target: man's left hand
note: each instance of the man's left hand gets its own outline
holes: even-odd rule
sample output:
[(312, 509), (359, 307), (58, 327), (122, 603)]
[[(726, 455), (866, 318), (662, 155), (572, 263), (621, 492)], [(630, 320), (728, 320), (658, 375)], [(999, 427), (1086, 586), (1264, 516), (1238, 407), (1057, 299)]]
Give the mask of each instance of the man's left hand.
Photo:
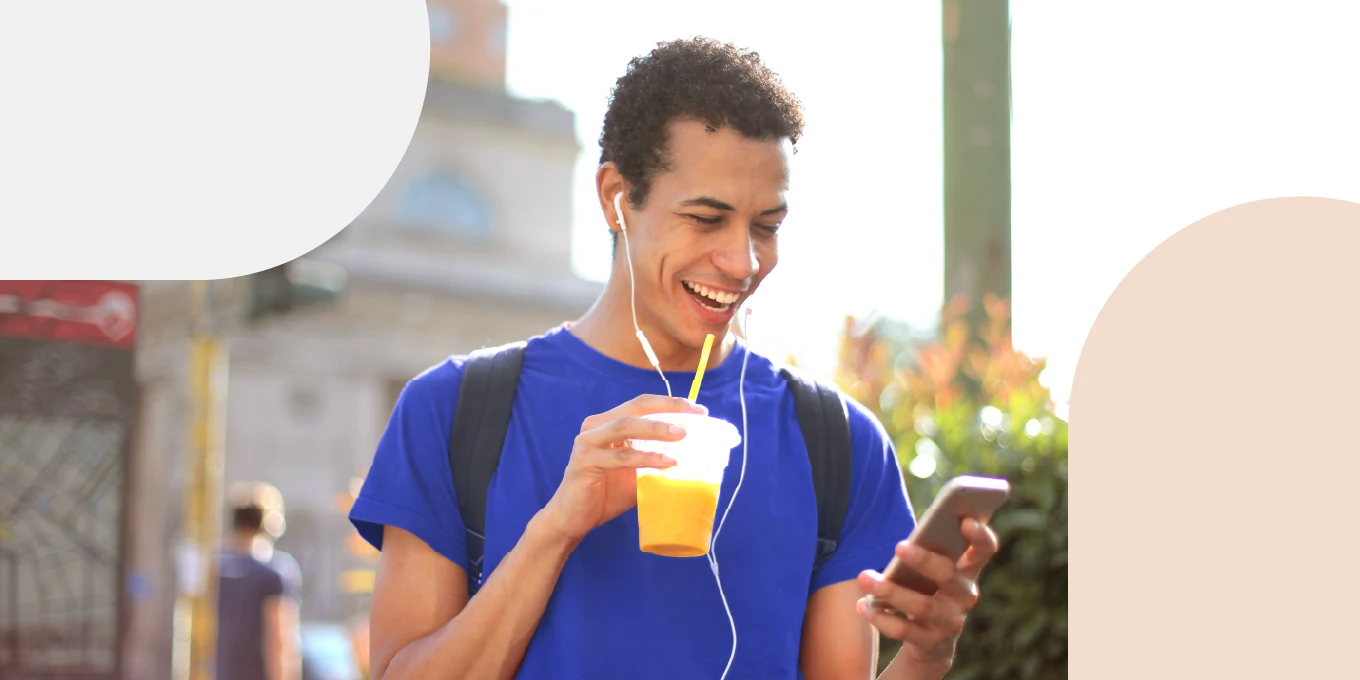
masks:
[(923, 550), (904, 541), (895, 549), (898, 559), (936, 584), (939, 590), (933, 595), (922, 594), (889, 581), (878, 571), (865, 571), (859, 575), (858, 584), (867, 595), (871, 594), (886, 606), (899, 611), (900, 615), (870, 606), (866, 598), (861, 598), (857, 604), (860, 614), (885, 636), (903, 642), (899, 655), (905, 655), (918, 666), (946, 668), (952, 666), (955, 648), (967, 615), (977, 603), (979, 596), (976, 580), (982, 568), (996, 553), (999, 546), (997, 536), (985, 523), (974, 519), (964, 519), (961, 528), (971, 546), (956, 564), (945, 556)]

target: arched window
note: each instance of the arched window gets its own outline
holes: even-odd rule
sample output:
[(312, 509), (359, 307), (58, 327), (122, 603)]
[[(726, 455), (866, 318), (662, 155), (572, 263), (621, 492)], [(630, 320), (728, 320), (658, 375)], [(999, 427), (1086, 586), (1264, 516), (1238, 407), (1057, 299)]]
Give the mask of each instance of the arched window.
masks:
[(485, 200), (467, 180), (451, 172), (440, 170), (422, 176), (410, 186), (401, 204), (400, 219), (403, 225), (413, 228), (438, 231), (445, 231), (472, 237), (484, 237), (491, 231), (491, 215)]

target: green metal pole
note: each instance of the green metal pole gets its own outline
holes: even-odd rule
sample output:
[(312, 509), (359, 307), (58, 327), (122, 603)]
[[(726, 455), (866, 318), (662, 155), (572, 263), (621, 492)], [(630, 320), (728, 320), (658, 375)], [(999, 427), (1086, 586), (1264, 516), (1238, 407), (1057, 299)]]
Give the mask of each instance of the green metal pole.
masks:
[(972, 302), (971, 318), (982, 318), (981, 300), (988, 292), (1009, 299), (1011, 290), (1010, 183), (1010, 10), (1008, 0), (942, 0), (943, 89), (943, 119), (945, 303), (962, 294)]

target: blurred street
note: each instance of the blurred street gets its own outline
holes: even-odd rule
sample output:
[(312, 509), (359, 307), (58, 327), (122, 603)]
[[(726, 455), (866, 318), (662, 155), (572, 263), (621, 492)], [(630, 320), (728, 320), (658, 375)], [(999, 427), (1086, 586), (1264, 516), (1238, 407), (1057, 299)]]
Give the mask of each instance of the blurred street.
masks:
[[(10, 680), (49, 678), (183, 680), (211, 677), (208, 662), (231, 623), (216, 598), (231, 555), (251, 555), (278, 572), (275, 597), (295, 602), (298, 667), (307, 680), (357, 680), (367, 677), (367, 614), (378, 554), (357, 535), (347, 518), (399, 393), (409, 379), (446, 357), (537, 335), (587, 311), (603, 286), (578, 268), (582, 205), (579, 166), (599, 157), (594, 139), (579, 135), (577, 113), (558, 102), (522, 98), (507, 88), (507, 25), (515, 18), (500, 0), (429, 0), (432, 52), (426, 104), (406, 156), (381, 194), (334, 239), (291, 262), (244, 278), (210, 282), (0, 282), (0, 677)], [(866, 312), (850, 295), (809, 300), (810, 278), (789, 272), (790, 284), (770, 294), (774, 310), (805, 306), (818, 326), (794, 333), (780, 320), (754, 342), (830, 378), (877, 413), (895, 440), (918, 510), (949, 476), (969, 471), (1006, 476), (1038, 468), (1045, 474), (1020, 499), (1045, 513), (1034, 527), (1062, 534), (1061, 546), (1002, 572), (1051, 580), (1042, 605), (1063, 612), (1032, 626), (1023, 645), (1049, 668), (1065, 667), (1066, 413), (1039, 382), (1044, 366), (1010, 347), (1009, 157), (976, 144), (979, 128), (999, 148), (1009, 144), (1009, 98), (974, 97), (974, 81), (997, 80), (991, 91), (1008, 91), (1008, 42), (951, 41), (962, 28), (945, 12), (945, 62), (974, 70), (946, 69), (944, 148), (943, 290), (909, 296), (915, 308), (944, 309), (933, 324)], [(277, 490), (279, 505), (234, 503), (228, 490), (257, 481)], [(1003, 2), (971, 17), (989, 35), (1008, 35), (1009, 10)], [(552, 55), (533, 54), (547, 72)]]

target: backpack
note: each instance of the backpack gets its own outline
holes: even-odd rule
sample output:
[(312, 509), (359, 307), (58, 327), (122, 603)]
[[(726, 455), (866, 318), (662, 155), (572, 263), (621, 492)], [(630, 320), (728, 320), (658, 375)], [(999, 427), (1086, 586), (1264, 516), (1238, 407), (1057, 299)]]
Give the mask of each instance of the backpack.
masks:
[[(491, 481), (498, 465), (511, 413), (526, 342), (522, 341), (479, 350), (466, 356), (449, 444), (449, 459), (457, 500), (466, 528), (469, 569), (467, 574), (469, 598), (476, 593), (483, 580), (484, 537), (487, 497)], [(836, 387), (809, 378), (787, 367), (780, 371), (793, 392), (798, 420), (808, 451), (818, 512), (818, 540), (814, 567), (823, 564), (837, 549), (851, 494), (851, 444), (847, 408)]]

